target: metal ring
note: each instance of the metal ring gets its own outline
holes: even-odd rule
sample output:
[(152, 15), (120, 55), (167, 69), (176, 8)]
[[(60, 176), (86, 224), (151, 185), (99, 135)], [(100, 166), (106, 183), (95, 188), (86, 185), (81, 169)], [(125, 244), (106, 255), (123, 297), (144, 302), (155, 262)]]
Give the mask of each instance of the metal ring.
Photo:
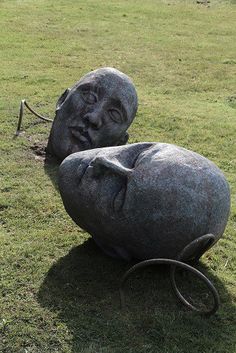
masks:
[(191, 249), (193, 247), (202, 243), (207, 240), (207, 242), (205, 246), (197, 253), (196, 253), (194, 258), (197, 260), (199, 260), (202, 255), (209, 249), (216, 239), (214, 235), (212, 234), (206, 234), (194, 240), (185, 246), (182, 251), (178, 254), (176, 260), (178, 260), (182, 261), (184, 258), (185, 253)]
[(195, 307), (186, 300), (179, 291), (177, 287), (174, 279), (172, 282), (172, 286), (176, 295), (184, 305), (193, 310), (205, 315), (211, 315), (216, 312), (219, 306), (219, 296), (217, 291), (209, 279), (202, 273), (198, 270), (187, 264), (177, 260), (161, 258), (155, 259), (145, 260), (138, 263), (129, 269), (123, 276), (121, 280), (119, 289), (120, 297), (121, 308), (124, 308), (125, 303), (124, 296), (124, 289), (123, 291), (124, 284), (127, 279), (132, 273), (138, 269), (153, 265), (162, 264), (175, 266), (172, 269), (172, 278), (173, 280), (175, 272), (173, 270), (177, 266), (182, 268), (193, 273), (201, 279), (205, 283), (212, 294), (214, 299), (214, 304), (213, 308), (207, 311), (203, 311)]
[[(209, 279), (204, 275), (203, 275), (207, 281), (207, 285), (211, 292), (213, 296), (214, 300), (214, 305), (211, 309), (207, 311), (203, 311), (199, 309), (186, 300), (179, 290), (176, 283), (175, 276), (176, 271), (176, 267), (177, 266), (173, 265), (170, 270), (170, 277), (172, 288), (175, 294), (182, 303), (189, 308), (195, 311), (205, 315), (209, 316), (213, 314), (218, 310), (220, 303), (220, 301), (219, 296), (217, 291)], [(180, 261), (184, 258), (185, 253), (188, 251), (197, 244), (202, 243), (208, 240), (206, 244), (200, 251), (196, 256), (195, 258), (200, 259), (200, 258), (206, 250), (207, 251), (215, 240), (215, 236), (212, 234), (206, 234), (194, 240), (186, 246), (184, 248), (177, 257), (177, 260)], [(202, 274), (200, 271), (199, 272)]]

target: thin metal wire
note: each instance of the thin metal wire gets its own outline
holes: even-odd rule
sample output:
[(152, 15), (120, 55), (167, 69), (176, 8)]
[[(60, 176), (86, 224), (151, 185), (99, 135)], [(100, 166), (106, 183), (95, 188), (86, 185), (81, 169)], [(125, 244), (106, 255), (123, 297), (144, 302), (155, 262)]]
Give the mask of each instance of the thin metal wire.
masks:
[[(142, 268), (152, 265), (157, 265), (162, 264), (171, 266), (170, 271), (170, 278), (173, 291), (176, 296), (186, 307), (203, 315), (208, 316), (212, 315), (218, 310), (220, 303), (219, 295), (216, 289), (210, 280), (201, 272), (192, 266), (181, 261), (186, 253), (188, 251), (193, 248), (197, 245), (207, 241), (207, 243), (200, 249), (198, 254), (194, 257), (199, 259), (202, 254), (210, 247), (215, 240), (215, 236), (211, 234), (207, 234), (195, 240), (190, 243), (181, 251), (176, 260), (172, 259), (161, 258), (145, 260), (138, 263), (132, 267), (125, 273), (121, 279), (119, 290), (120, 296), (120, 300), (121, 308), (124, 308), (125, 304), (124, 285), (128, 277), (135, 271)], [(214, 301), (213, 307), (207, 310), (202, 310), (189, 303), (185, 298), (180, 292), (176, 284), (175, 275), (176, 271), (176, 267), (182, 268), (194, 274), (206, 284), (213, 297)]]
[(47, 118), (39, 114), (33, 109), (32, 109), (26, 101), (27, 100), (23, 99), (20, 104), (19, 116), (17, 129), (15, 135), (18, 136), (21, 130), (22, 121), (24, 113), (24, 106), (26, 106), (31, 113), (32, 113), (39, 118), (45, 121), (49, 122), (53, 122), (53, 120), (49, 118)]

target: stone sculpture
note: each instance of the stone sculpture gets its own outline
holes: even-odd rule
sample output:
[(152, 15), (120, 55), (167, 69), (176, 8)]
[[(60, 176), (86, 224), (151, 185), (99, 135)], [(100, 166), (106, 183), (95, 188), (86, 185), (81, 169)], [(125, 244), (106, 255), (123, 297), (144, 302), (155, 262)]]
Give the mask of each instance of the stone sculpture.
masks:
[(126, 143), (128, 139), (128, 134), (126, 131), (133, 120), (136, 114), (138, 102), (136, 90), (130, 78), (123, 73), (113, 68), (100, 68), (87, 74), (78, 81), (71, 89), (67, 89), (58, 100), (56, 107), (56, 115), (51, 130), (47, 147), (47, 151), (61, 160), (72, 153), (89, 149), (101, 147), (121, 145)]
[[(177, 255), (187, 244), (205, 234), (213, 233), (216, 242), (224, 232), (228, 217), (230, 206), (230, 194), (228, 184), (223, 174), (216, 165), (199, 154), (174, 145), (163, 143), (137, 143), (123, 146), (93, 149), (73, 154), (67, 157), (60, 166), (59, 175), (59, 188), (66, 211), (78, 225), (90, 233), (98, 245), (108, 254), (112, 256), (129, 260), (133, 258), (141, 260), (160, 257), (175, 259)], [(187, 259), (194, 258), (195, 253), (188, 253)]]

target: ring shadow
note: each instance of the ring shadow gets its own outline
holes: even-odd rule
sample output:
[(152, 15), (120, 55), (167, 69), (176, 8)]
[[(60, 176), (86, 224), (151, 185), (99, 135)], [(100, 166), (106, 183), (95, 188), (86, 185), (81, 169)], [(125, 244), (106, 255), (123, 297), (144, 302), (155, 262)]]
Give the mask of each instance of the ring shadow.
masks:
[[(206, 318), (187, 310), (177, 303), (177, 299), (171, 294), (168, 278), (168, 267), (160, 266), (143, 270), (132, 276), (126, 285), (126, 307), (121, 311), (119, 297), (119, 286), (121, 277), (133, 264), (111, 258), (103, 253), (91, 238), (81, 245), (71, 249), (67, 255), (61, 258), (51, 267), (39, 289), (38, 298), (40, 305), (56, 313), (60, 320), (65, 323), (69, 331), (73, 333), (72, 348), (73, 353), (85, 351), (95, 344), (97, 350), (102, 347), (110, 347), (108, 351), (116, 352), (127, 351), (133, 338), (136, 352), (142, 352), (142, 346), (162, 345), (162, 352), (168, 351), (169, 341), (165, 339), (166, 332), (175, 339), (175, 334), (180, 345), (186, 345), (185, 338), (186, 330), (195, 335), (200, 329), (203, 336), (199, 340), (204, 339), (216, 347), (214, 353), (221, 342), (224, 341), (224, 347), (227, 352), (234, 353), (233, 344), (236, 335), (231, 335), (227, 328), (236, 312), (234, 307), (223, 283), (208, 270), (204, 268), (204, 272), (213, 282), (219, 291), (223, 307), (218, 313), (210, 318)], [(188, 343), (187, 352), (191, 351), (191, 345), (197, 342)]]

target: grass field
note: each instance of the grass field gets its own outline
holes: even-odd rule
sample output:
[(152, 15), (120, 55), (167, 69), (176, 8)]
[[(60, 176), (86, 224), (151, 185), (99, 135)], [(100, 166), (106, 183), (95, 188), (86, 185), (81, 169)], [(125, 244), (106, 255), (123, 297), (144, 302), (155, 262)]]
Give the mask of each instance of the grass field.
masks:
[[(0, 0), (0, 72), (1, 82), (0, 117), (0, 353), (153, 353), (236, 353), (236, 156), (236, 25), (236, 1), (211, 0), (209, 7), (190, 0), (80, 0)], [(216, 315), (206, 319), (184, 309), (171, 294), (167, 270), (156, 268), (137, 273), (127, 284), (127, 309), (120, 311), (118, 287), (121, 276), (131, 265), (106, 257), (94, 244), (88, 234), (78, 228), (66, 214), (56, 187), (57, 165), (45, 166), (41, 157), (35, 155), (32, 146), (45, 145), (51, 125), (39, 122), (36, 117), (26, 113), (23, 123), (24, 133), (14, 139), (20, 100), (24, 98), (42, 114), (53, 117), (57, 98), (86, 72), (102, 66), (116, 67), (133, 78), (139, 97), (139, 111), (130, 131), (130, 142), (157, 141), (174, 143), (202, 154), (216, 163), (224, 172), (230, 184), (232, 197), (231, 215), (224, 236), (215, 247), (203, 256), (200, 267), (216, 285), (221, 298), (221, 307)], [(179, 278), (184, 289), (204, 297), (206, 292), (201, 286), (183, 275)]]

